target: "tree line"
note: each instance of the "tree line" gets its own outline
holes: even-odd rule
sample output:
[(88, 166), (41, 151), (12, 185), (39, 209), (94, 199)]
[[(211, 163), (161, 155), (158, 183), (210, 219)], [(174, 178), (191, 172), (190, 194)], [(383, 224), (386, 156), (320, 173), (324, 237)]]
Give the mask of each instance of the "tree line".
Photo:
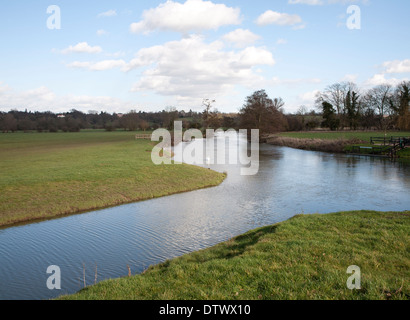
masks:
[(257, 91), (247, 98), (239, 114), (241, 128), (252, 129), (250, 128), (260, 129), (261, 134), (285, 131), (302, 131), (320, 128), (334, 131), (347, 129), (354, 130), (410, 130), (410, 82), (405, 81), (394, 87), (388, 84), (382, 84), (366, 90), (362, 90), (354, 82), (340, 82), (326, 87), (324, 91), (317, 93), (315, 101), (315, 109), (308, 111), (305, 106), (301, 106), (295, 114), (283, 114), (284, 101), (280, 98), (270, 98), (264, 90)]
[(367, 90), (361, 90), (355, 83), (349, 82), (336, 83), (325, 88), (324, 92), (319, 92), (316, 97), (316, 107), (322, 112), (323, 120), (322, 126), (326, 127), (332, 130), (340, 130), (346, 128), (353, 130), (357, 130), (359, 128), (367, 130), (374, 128), (380, 130), (410, 130), (410, 82), (406, 81), (394, 87), (388, 84), (382, 84)]
[(174, 107), (168, 107), (159, 112), (151, 112), (137, 111), (133, 110), (125, 114), (90, 111), (86, 113), (73, 109), (67, 113), (37, 112), (12, 110), (8, 112), (0, 112), (0, 132), (4, 133), (21, 131), (26, 132), (34, 131), (43, 132), (77, 132), (83, 129), (103, 129), (107, 131), (121, 130), (134, 131), (146, 131), (161, 128), (173, 129), (174, 121), (182, 121), (185, 129), (195, 128), (200, 129), (204, 127), (204, 123), (209, 126), (219, 126), (232, 127), (236, 126), (234, 119), (235, 115), (222, 114), (210, 110), (208, 118), (204, 118), (204, 113), (190, 110), (189, 112), (179, 111)]
[(285, 114), (284, 109), (285, 103), (281, 97), (270, 98), (265, 90), (258, 90), (246, 98), (244, 104), (238, 113), (225, 114), (212, 107), (216, 100), (203, 99), (202, 112), (178, 110), (174, 107), (168, 107), (159, 112), (146, 112), (133, 110), (125, 114), (90, 111), (86, 113), (73, 109), (69, 112), (58, 114), (50, 112), (37, 112), (12, 110), (8, 112), (0, 112), (0, 132), (30, 131), (47, 132), (77, 132), (83, 129), (103, 129), (109, 131), (118, 130), (141, 131), (154, 130), (158, 128), (166, 128), (172, 131), (175, 120), (182, 121), (184, 129), (196, 128), (204, 130), (208, 128), (259, 129), (261, 134), (285, 131), (303, 131), (321, 128), (331, 130), (342, 130), (346, 128), (352, 130), (410, 130), (410, 82), (403, 82), (395, 87), (387, 84), (377, 86), (367, 90), (362, 90), (353, 82), (341, 82), (326, 87), (322, 92), (318, 92), (315, 102), (315, 109), (309, 110), (302, 105), (296, 113)]

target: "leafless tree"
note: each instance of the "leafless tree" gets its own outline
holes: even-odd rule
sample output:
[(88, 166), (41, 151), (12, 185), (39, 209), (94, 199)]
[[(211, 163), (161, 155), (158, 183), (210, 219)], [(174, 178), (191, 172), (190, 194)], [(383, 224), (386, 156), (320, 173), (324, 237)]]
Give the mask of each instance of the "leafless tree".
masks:
[(162, 111), (161, 115), (162, 125), (163, 127), (171, 130), (174, 126), (174, 121), (178, 119), (178, 112), (176, 108), (172, 106), (168, 106)]
[(120, 122), (122, 127), (127, 130), (131, 131), (135, 131), (137, 129), (139, 120), (139, 117), (136, 111), (134, 109), (127, 114), (122, 117)]
[(6, 133), (10, 131), (13, 132), (17, 130), (17, 121), (13, 115), (9, 113), (10, 114), (6, 114), (2, 122), (2, 127), (4, 132), (6, 132)]
[(274, 98), (272, 102), (273, 102), (272, 106), (276, 111), (283, 112), (283, 108), (285, 104), (285, 103), (282, 98)]
[(145, 132), (150, 126), (148, 122), (144, 120), (140, 120), (138, 125), (141, 131), (142, 129)]
[(355, 83), (351, 82), (339, 82), (326, 87), (324, 91), (319, 93), (316, 98), (316, 104), (321, 108), (323, 102), (325, 101), (331, 104), (335, 107), (337, 114), (340, 115), (345, 112), (345, 108), (346, 96), (349, 91), (352, 92), (354, 91), (357, 92), (359, 91), (358, 87)]
[(379, 129), (386, 130), (388, 125), (391, 108), (390, 109), (391, 104), (390, 104), (392, 97), (393, 93), (393, 89), (391, 85), (387, 84), (383, 84), (375, 87), (367, 91), (363, 99), (364, 104), (369, 108), (374, 110), (377, 115), (378, 115)]
[(203, 107), (205, 108), (203, 112), (203, 120), (204, 128), (207, 129), (208, 129), (211, 123), (214, 119), (212, 118), (215, 118), (215, 111), (213, 114), (211, 110), (212, 108), (212, 104), (216, 102), (215, 100), (205, 99), (204, 99), (202, 103)]

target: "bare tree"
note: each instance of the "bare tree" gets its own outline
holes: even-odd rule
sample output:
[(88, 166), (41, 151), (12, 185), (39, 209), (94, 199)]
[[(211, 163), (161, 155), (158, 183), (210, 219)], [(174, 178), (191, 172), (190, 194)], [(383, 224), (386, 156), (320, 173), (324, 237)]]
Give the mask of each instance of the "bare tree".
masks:
[(204, 128), (207, 129), (209, 128), (210, 124), (215, 116), (212, 112), (211, 110), (212, 108), (212, 104), (216, 102), (215, 100), (205, 99), (204, 99), (202, 103), (203, 107), (205, 107), (204, 111), (203, 112), (203, 120)]
[(178, 112), (176, 108), (171, 106), (169, 106), (164, 109), (161, 114), (162, 126), (165, 128), (170, 129), (170, 130), (174, 128), (174, 121), (178, 119)]
[(354, 93), (359, 94), (359, 90), (357, 85), (352, 82), (345, 81), (343, 82), (335, 83), (326, 87), (324, 91), (317, 94), (315, 103), (317, 110), (322, 110), (323, 103), (326, 102), (332, 105), (335, 109), (336, 113), (335, 117), (339, 119), (340, 126), (344, 127), (348, 122), (348, 118), (347, 114), (348, 112), (346, 104), (348, 93), (356, 92)]
[(303, 105), (299, 107), (297, 113), (297, 115), (299, 115), (303, 116), (308, 114), (308, 110), (306, 106), (304, 105)]
[(282, 98), (278, 97), (280, 98), (274, 98), (273, 101), (272, 107), (276, 110), (280, 112), (283, 112), (283, 108), (285, 104), (285, 103)]
[(378, 124), (380, 130), (386, 130), (389, 122), (389, 118), (391, 109), (391, 102), (393, 91), (392, 86), (388, 84), (383, 84), (375, 87), (367, 91), (365, 95), (363, 100), (367, 107), (374, 110), (378, 117)]
[(317, 101), (322, 107), (322, 103), (326, 101), (327, 102), (334, 106), (336, 109), (337, 114), (341, 114), (344, 106), (345, 96), (345, 86), (341, 83), (335, 83), (325, 88), (324, 92), (320, 93), (317, 98), (319, 100)]
[(136, 111), (134, 109), (127, 114), (122, 117), (120, 122), (122, 127), (126, 130), (133, 131), (134, 131), (137, 129), (139, 120), (139, 117)]
[(148, 129), (149, 129), (150, 126), (148, 122), (144, 120), (140, 120), (142, 121), (139, 121), (138, 125), (141, 131), (142, 129), (144, 132)]
[(345, 107), (346, 97), (349, 91), (351, 92), (355, 91), (357, 94), (359, 91), (358, 86), (352, 82), (338, 82), (340, 83), (335, 83), (326, 87), (324, 91), (319, 93), (316, 98), (317, 100), (316, 102), (319, 108), (321, 108), (324, 101), (325, 101), (331, 104), (335, 107), (337, 114), (342, 115), (345, 111)]
[(299, 107), (297, 112), (296, 114), (297, 118), (299, 121), (302, 128), (300, 129), (304, 130), (305, 129), (306, 121), (306, 117), (308, 113), (308, 110), (306, 106), (304, 105), (303, 105)]
[(3, 131), (3, 132), (7, 132), (6, 133), (10, 131), (13, 132), (17, 130), (17, 121), (14, 116), (13, 114), (9, 113), (4, 116), (4, 117), (2, 125)]

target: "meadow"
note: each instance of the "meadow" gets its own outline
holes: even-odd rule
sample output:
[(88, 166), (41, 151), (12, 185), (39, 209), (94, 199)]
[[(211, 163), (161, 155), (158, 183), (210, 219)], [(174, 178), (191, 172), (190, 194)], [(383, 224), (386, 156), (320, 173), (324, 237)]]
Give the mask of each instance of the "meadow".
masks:
[(224, 180), (226, 175), (209, 170), (184, 164), (155, 166), (151, 159), (151, 150), (156, 143), (149, 140), (135, 140), (135, 132), (120, 131), (112, 132), (87, 130), (77, 133), (24, 133), (0, 134), (0, 227), (18, 223), (50, 218), (128, 203), (218, 185)]
[[(351, 153), (352, 146), (373, 147), (377, 145), (371, 144), (371, 138), (386, 137), (388, 141), (392, 137), (410, 137), (410, 132), (391, 132), (369, 131), (365, 132), (361, 131), (341, 131), (333, 132), (311, 131), (309, 132), (286, 132), (264, 136), (265, 141), (270, 144), (280, 146), (285, 146), (293, 148), (314, 151), (337, 153)], [(409, 158), (409, 148), (397, 152), (397, 156), (400, 158)], [(362, 149), (363, 153), (366, 154), (366, 149)]]
[[(253, 230), (208, 249), (192, 253), (151, 267), (142, 274), (104, 281), (88, 287), (73, 295), (63, 296), (59, 299), (74, 300), (268, 300), (406, 300), (410, 297), (408, 283), (409, 279), (410, 259), (408, 252), (410, 240), (410, 212), (382, 212), (360, 211), (328, 214), (300, 215), (278, 224)], [(347, 283), (350, 276), (347, 272), (348, 267), (354, 265), (360, 267), (360, 289), (349, 290)]]

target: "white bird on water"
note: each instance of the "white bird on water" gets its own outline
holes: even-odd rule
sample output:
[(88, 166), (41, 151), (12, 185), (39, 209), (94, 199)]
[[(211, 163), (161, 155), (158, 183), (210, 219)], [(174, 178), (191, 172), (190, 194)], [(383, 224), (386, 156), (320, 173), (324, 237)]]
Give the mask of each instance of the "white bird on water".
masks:
[(209, 167), (210, 163), (210, 157), (207, 157), (206, 159), (206, 163)]

